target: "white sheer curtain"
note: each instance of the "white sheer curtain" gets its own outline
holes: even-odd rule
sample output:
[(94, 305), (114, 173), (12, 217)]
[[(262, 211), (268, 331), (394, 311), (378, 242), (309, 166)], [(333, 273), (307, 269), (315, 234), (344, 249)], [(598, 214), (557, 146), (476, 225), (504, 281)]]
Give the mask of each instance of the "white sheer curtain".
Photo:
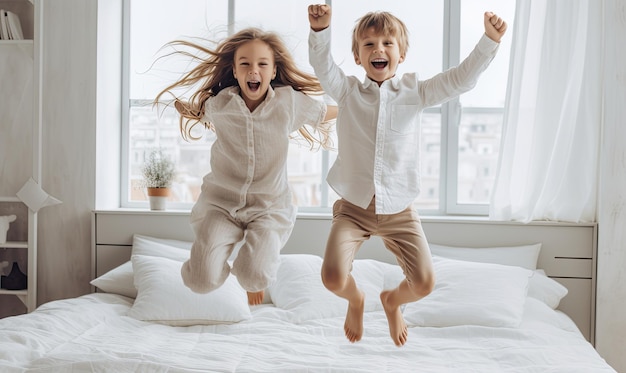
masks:
[(496, 220), (515, 220), (527, 222), (533, 220), (594, 221), (596, 214), (598, 164), (602, 114), (602, 0), (518, 0), (513, 35), (509, 81), (506, 101), (502, 144), (497, 176), (490, 206), (490, 218)]

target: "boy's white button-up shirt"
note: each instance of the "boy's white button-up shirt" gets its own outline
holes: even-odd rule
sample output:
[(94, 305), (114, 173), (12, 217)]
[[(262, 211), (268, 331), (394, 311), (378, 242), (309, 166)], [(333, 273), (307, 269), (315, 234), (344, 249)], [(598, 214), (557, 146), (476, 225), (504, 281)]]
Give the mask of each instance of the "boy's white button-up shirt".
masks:
[(484, 35), (469, 56), (458, 66), (441, 73), (428, 80), (418, 80), (417, 74), (410, 73), (384, 81), (381, 86), (366, 77), (363, 82), (352, 76), (346, 76), (334, 62), (331, 53), (330, 27), (319, 32), (311, 31), (309, 38), (309, 56), (310, 62), (326, 93), (337, 102), (339, 110), (336, 124), (338, 139), (338, 155), (327, 177), (328, 184), (344, 199), (365, 209), (376, 195), (376, 214), (392, 214), (405, 210), (417, 197), (420, 190), (419, 156), (420, 120), (423, 109), (449, 100), (474, 87), (480, 74), (485, 70), (497, 52), (498, 44)]
[(244, 207), (260, 211), (291, 206), (291, 194), (288, 183), (287, 172), (287, 159), (290, 134), (306, 124), (315, 127), (323, 121), (326, 113), (326, 104), (290, 87), (269, 88), (266, 99), (251, 113), (239, 93), (239, 87), (230, 87), (224, 89), (207, 101), (204, 120), (214, 124), (217, 139), (211, 149), (211, 172), (204, 177), (199, 202), (215, 204), (225, 209), (233, 216)]

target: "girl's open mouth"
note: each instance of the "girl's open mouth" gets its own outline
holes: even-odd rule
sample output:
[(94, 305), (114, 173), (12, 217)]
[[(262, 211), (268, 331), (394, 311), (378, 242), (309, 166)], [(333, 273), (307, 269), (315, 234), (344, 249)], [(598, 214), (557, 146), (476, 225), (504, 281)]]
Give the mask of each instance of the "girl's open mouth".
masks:
[(258, 90), (260, 86), (260, 82), (256, 81), (250, 81), (246, 83), (251, 91), (256, 91)]

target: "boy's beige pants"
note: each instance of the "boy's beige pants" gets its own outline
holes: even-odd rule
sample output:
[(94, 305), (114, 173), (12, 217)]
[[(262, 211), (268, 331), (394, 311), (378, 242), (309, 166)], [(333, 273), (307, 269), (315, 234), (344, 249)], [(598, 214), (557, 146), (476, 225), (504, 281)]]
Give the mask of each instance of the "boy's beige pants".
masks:
[(380, 236), (387, 248), (395, 255), (409, 283), (419, 284), (426, 280), (432, 273), (432, 260), (428, 243), (422, 228), (420, 219), (417, 212), (410, 207), (401, 212), (394, 214), (384, 215), (375, 213), (375, 196), (366, 210), (343, 199), (336, 201), (333, 207), (333, 221), (324, 256), (323, 271), (330, 271), (340, 277), (347, 276), (351, 271), (353, 259), (364, 241), (373, 236)]

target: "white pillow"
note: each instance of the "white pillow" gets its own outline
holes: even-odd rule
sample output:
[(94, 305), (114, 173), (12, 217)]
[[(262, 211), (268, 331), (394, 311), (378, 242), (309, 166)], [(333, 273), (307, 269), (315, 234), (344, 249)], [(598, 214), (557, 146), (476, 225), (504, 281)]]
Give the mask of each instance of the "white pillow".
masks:
[(245, 290), (239, 285), (235, 277), (230, 275), (224, 284), (212, 292), (205, 294), (195, 293), (185, 286), (180, 273), (182, 262), (163, 257), (140, 255), (133, 255), (131, 259), (134, 271), (134, 282), (138, 292), (136, 299), (128, 315), (136, 319), (176, 326), (203, 325), (212, 324), (233, 323), (249, 319), (251, 315)]
[[(135, 234), (133, 237), (133, 243), (131, 255), (144, 255), (164, 257), (181, 261), (184, 261), (189, 258), (192, 242), (167, 239), (158, 238)], [(123, 295), (134, 299), (138, 293), (133, 283), (133, 270), (131, 262), (128, 261), (91, 281), (90, 284), (105, 292)]]
[(133, 237), (133, 242), (131, 255), (145, 255), (163, 257), (175, 260), (182, 261), (189, 259), (192, 242), (158, 238), (135, 234)]
[(546, 276), (543, 270), (538, 269), (534, 271), (532, 276), (529, 281), (528, 296), (542, 301), (553, 309), (557, 309), (560, 302), (568, 293), (568, 289), (564, 286), (555, 280)]
[(132, 298), (135, 298), (137, 294), (137, 290), (134, 285), (134, 278), (132, 265), (131, 261), (128, 261), (123, 264), (111, 270), (91, 281), (90, 284), (107, 293), (117, 294)]
[(432, 255), (459, 260), (517, 266), (532, 270), (537, 269), (537, 262), (541, 247), (541, 243), (518, 246), (476, 248), (447, 246), (433, 243), (429, 244)]
[[(517, 327), (521, 323), (529, 281), (532, 271), (520, 267), (487, 263), (481, 263), (434, 257), (433, 262), (436, 278), (435, 289), (427, 296), (418, 301), (406, 304), (403, 313), (408, 326), (442, 327), (464, 325), (473, 325), (499, 327)], [(399, 268), (388, 275), (395, 276), (394, 282), (397, 284), (404, 276)]]
[[(345, 316), (347, 309), (348, 302), (325, 288), (321, 280), (321, 274), (322, 258), (316, 255), (302, 254), (283, 254), (275, 282), (268, 289), (272, 301), (276, 307), (290, 311), (289, 320), (297, 323), (309, 320), (341, 316)], [(365, 312), (377, 310), (382, 310), (379, 295), (382, 290), (385, 274), (393, 265), (373, 260), (360, 259), (353, 262), (352, 274), (359, 287), (365, 294)]]

